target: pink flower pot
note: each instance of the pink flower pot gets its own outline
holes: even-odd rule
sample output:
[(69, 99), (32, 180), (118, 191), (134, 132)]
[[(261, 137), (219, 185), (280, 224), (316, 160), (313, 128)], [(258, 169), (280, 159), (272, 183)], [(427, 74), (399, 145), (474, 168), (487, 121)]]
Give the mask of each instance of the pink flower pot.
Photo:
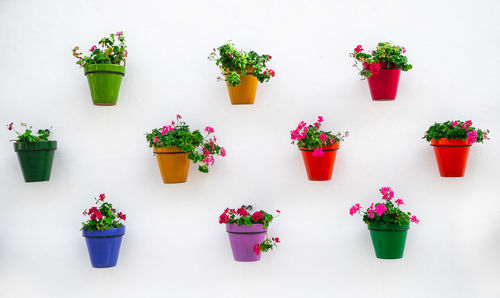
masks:
[(243, 225), (239, 226), (235, 224), (226, 224), (226, 230), (229, 236), (229, 238), (233, 255), (235, 261), (244, 262), (249, 262), (260, 261), (261, 253), (256, 254), (253, 249), (256, 244), (260, 244), (265, 240), (266, 234), (266, 229), (263, 228), (263, 224), (253, 224), (250, 226)]

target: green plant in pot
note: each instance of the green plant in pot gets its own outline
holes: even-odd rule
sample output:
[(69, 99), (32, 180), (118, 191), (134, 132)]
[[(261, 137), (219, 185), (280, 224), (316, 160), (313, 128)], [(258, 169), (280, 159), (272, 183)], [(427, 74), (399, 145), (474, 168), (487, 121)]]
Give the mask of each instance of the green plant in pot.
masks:
[(394, 191), (389, 187), (383, 187), (379, 190), (382, 195), (383, 203), (373, 203), (365, 211), (361, 211), (362, 207), (359, 203), (352, 206), (349, 211), (351, 216), (355, 214), (360, 214), (365, 222), (368, 226), (377, 258), (384, 259), (399, 259), (403, 257), (404, 249), (406, 240), (407, 232), (409, 228), (410, 222), (419, 223), (419, 219), (409, 212), (405, 212), (400, 209), (400, 206), (405, 204), (402, 199), (398, 199), (394, 200)]
[[(266, 67), (266, 63), (270, 61), (272, 57), (266, 54), (260, 55), (253, 51), (248, 52), (236, 49), (233, 43), (229, 42), (217, 48), (213, 48), (212, 53), (208, 56), (209, 60), (214, 61), (219, 68), (226, 82), (231, 102), (233, 105), (240, 104), (253, 104), (254, 102), (258, 83), (268, 82), (270, 78), (275, 76), (275, 71)], [(222, 80), (222, 77), (218, 77), (218, 80)]]
[(107, 37), (103, 37), (98, 43), (99, 46), (94, 45), (89, 49), (90, 55), (86, 56), (79, 52), (79, 46), (73, 47), (73, 56), (78, 59), (77, 64), (84, 68), (84, 73), (87, 77), (92, 98), (94, 105), (103, 106), (111, 106), (116, 104), (122, 79), (125, 74), (125, 70), (126, 58), (128, 54), (125, 43), (125, 38), (122, 31), (112, 33)]
[(14, 150), (17, 154), (25, 182), (32, 182), (49, 181), (55, 152), (57, 148), (57, 142), (49, 140), (50, 133), (50, 129), (41, 129), (37, 131), (36, 136), (33, 132), (33, 128), (25, 123), (19, 124), (25, 129), (24, 133), (20, 133), (13, 127), (14, 123), (13, 122), (7, 125), (8, 130), (15, 132), (17, 134), (17, 138), (13, 140), (14, 142)]

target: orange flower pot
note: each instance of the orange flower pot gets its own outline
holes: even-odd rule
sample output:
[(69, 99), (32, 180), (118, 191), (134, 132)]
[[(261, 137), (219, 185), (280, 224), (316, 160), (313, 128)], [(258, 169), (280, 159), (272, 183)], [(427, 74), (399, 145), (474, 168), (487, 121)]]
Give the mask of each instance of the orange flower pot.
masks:
[(471, 146), (467, 140), (453, 139), (455, 140), (449, 140), (445, 138), (442, 138), (438, 140), (431, 140), (431, 146), (433, 146), (441, 177), (463, 177), (465, 173), (468, 157), (469, 151)]
[(309, 180), (314, 181), (325, 181), (331, 179), (335, 161), (337, 151), (340, 146), (339, 142), (330, 145), (322, 148), (324, 154), (320, 156), (313, 156), (314, 149), (300, 148), (306, 169)]
[(257, 78), (249, 73), (253, 72), (253, 68), (246, 68), (247, 74), (245, 77), (241, 77), (241, 83), (236, 86), (231, 86), (226, 82), (230, 99), (233, 105), (244, 104), (253, 104), (255, 99), (258, 82)]
[(163, 182), (167, 184), (168, 183), (181, 183), (186, 182), (188, 174), (189, 169), (190, 161), (187, 157), (189, 154), (176, 147), (171, 146), (167, 148), (161, 148), (155, 147), (153, 151), (157, 158), (158, 163), (160, 170)]

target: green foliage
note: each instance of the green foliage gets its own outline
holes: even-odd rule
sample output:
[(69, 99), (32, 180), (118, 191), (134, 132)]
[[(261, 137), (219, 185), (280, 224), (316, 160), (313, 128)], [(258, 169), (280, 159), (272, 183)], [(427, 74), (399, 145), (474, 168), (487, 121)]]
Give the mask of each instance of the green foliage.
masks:
[[(449, 140), (469, 140), (470, 144), (477, 142), (478, 143), (482, 143), (485, 139), (489, 139), (487, 135), (489, 132), (489, 130), (483, 130), (472, 127), (472, 121), (469, 120), (464, 122), (459, 120), (455, 121), (447, 121), (443, 123), (436, 123), (430, 127), (426, 132), (423, 138), (430, 142), (432, 140), (438, 140), (442, 138), (445, 138)], [(477, 137), (472, 138), (474, 131)]]
[(253, 224), (263, 224), (263, 228), (267, 228), (270, 223), (271, 223), (273, 219), (273, 215), (270, 214), (262, 210), (252, 213), (248, 212), (252, 209), (243, 206), (237, 210), (233, 209), (226, 208), (219, 218), (219, 223), (224, 223), (242, 225), (250, 226)]
[[(362, 77), (370, 77), (386, 64), (387, 68), (395, 67), (405, 71), (412, 69), (412, 65), (408, 63), (407, 57), (402, 55), (406, 52), (404, 47), (394, 45), (390, 42), (379, 42), (376, 49), (369, 54), (363, 52), (362, 46), (360, 45), (349, 55), (355, 59), (354, 66), (358, 68), (359, 73)], [(363, 67), (359, 69), (358, 62), (362, 62)]]
[(20, 125), (25, 128), (25, 132), (21, 134), (16, 130), (13, 127), (13, 123), (8, 124), (7, 126), (8, 130), (13, 130), (17, 135), (17, 139), (13, 140), (14, 141), (21, 143), (30, 143), (42, 141), (48, 141), (48, 139), (50, 135), (50, 129), (52, 128), (46, 129), (40, 129), (37, 131), (37, 135), (33, 135), (33, 130), (31, 126), (28, 127), (26, 123), (21, 122)]
[[(271, 55), (260, 55), (253, 51), (247, 52), (240, 50), (236, 50), (233, 44), (230, 42), (223, 45), (216, 49), (214, 48), (212, 53), (209, 55), (208, 59), (215, 62), (217, 66), (221, 69), (221, 72), (230, 86), (238, 86), (241, 82), (241, 77), (245, 77), (247, 75), (254, 75), (261, 83), (269, 81), (270, 78), (275, 76), (275, 72), (273, 70), (266, 68), (266, 63), (271, 59)], [(220, 77), (218, 79), (223, 80)]]
[(75, 63), (83, 67), (89, 64), (111, 64), (120, 65), (123, 60), (124, 66), (128, 54), (125, 43), (125, 38), (122, 31), (115, 34), (111, 33), (108, 37), (103, 37), (98, 43), (101, 47), (100, 49), (95, 45), (88, 51), (91, 52), (90, 56), (82, 56), (82, 53), (76, 52), (79, 50), (79, 46), (75, 46), (72, 51), (74, 56), (79, 60)]
[(90, 217), (86, 222), (82, 222), (82, 226), (81, 230), (86, 230), (93, 231), (97, 230), (104, 231), (108, 229), (114, 228), (118, 228), (122, 226), (121, 220), (125, 220), (127, 215), (120, 213), (122, 212), (117, 213), (110, 202), (104, 202), (105, 198), (105, 194), (101, 194), (99, 198), (95, 198), (96, 204), (97, 206), (84, 210), (83, 214)]
[(210, 135), (214, 132), (212, 127), (205, 127), (206, 136), (203, 136), (201, 132), (198, 130), (191, 131), (189, 127), (185, 122), (180, 120), (182, 117), (177, 114), (177, 121), (165, 126), (161, 128), (154, 128), (151, 132), (146, 134), (146, 139), (149, 143), (149, 147), (163, 148), (176, 147), (189, 154), (187, 157), (195, 163), (201, 162), (202, 164), (198, 166), (198, 170), (205, 173), (209, 172), (208, 166), (214, 164), (214, 156), (216, 155), (224, 157), (227, 154), (225, 148), (216, 144), (216, 136), (210, 137)]

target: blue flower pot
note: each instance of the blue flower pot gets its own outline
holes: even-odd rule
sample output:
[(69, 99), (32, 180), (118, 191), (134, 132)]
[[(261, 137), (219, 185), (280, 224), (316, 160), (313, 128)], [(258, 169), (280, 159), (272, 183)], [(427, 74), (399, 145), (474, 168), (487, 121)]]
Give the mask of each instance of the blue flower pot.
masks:
[(96, 268), (101, 268), (112, 267), (116, 265), (123, 235), (125, 234), (125, 225), (120, 226), (122, 227), (109, 229), (102, 231), (97, 230), (93, 231), (83, 230), (81, 234), (85, 237), (87, 245), (92, 266)]

